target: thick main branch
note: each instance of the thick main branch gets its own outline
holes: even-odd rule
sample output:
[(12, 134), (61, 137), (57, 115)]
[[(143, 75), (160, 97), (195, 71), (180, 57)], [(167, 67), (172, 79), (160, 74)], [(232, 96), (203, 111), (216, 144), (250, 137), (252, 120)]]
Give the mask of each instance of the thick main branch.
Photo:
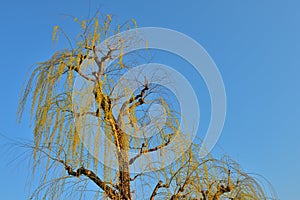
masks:
[(110, 126), (115, 142), (115, 144), (117, 148), (117, 156), (119, 171), (119, 177), (120, 183), (119, 187), (121, 199), (129, 200), (131, 199), (130, 188), (130, 184), (129, 161), (129, 157), (128, 152), (129, 146), (129, 142), (126, 134), (121, 128), (116, 121), (113, 115), (112, 110), (111, 100), (109, 96), (103, 93), (102, 89), (102, 85), (96, 83), (95, 86), (94, 91), (95, 99), (98, 105), (98, 109), (97, 112), (99, 113), (101, 108), (104, 114), (104, 119), (106, 123)]
[(120, 199), (119, 193), (115, 190), (109, 186), (104, 182), (92, 171), (83, 167), (78, 168), (75, 172), (73, 169), (73, 168), (64, 161), (63, 160), (59, 160), (59, 162), (63, 164), (69, 175), (71, 175), (77, 177), (83, 175), (87, 177), (91, 180), (104, 191), (107, 196), (112, 199)]

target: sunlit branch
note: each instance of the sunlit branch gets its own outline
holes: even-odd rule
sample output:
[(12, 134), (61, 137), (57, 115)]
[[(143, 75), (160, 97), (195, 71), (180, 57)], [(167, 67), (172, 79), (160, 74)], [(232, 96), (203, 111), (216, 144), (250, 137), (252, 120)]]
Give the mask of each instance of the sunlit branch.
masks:
[[(95, 84), (93, 92), (94, 93), (95, 101), (97, 102), (98, 106), (97, 112), (100, 112), (100, 108), (103, 111), (104, 115), (104, 121), (108, 123), (111, 129), (114, 138), (115, 144), (118, 150), (117, 154), (117, 158), (119, 166), (119, 177), (120, 183), (122, 186), (120, 190), (121, 199), (131, 200), (130, 187), (130, 177), (128, 159), (128, 154), (126, 153), (122, 153), (121, 150), (127, 151), (128, 147), (128, 143), (126, 134), (121, 128), (114, 117), (112, 111), (112, 107), (111, 100), (109, 96), (103, 93), (102, 89), (103, 89), (98, 76), (98, 82), (96, 83)], [(104, 60), (106, 60), (105, 57)]]

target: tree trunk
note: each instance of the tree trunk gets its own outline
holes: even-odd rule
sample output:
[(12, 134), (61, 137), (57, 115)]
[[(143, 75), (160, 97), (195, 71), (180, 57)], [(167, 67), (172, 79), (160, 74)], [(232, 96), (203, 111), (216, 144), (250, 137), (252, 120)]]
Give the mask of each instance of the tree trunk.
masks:
[(123, 131), (118, 131), (117, 139), (119, 142), (119, 146), (120, 148), (116, 151), (118, 151), (117, 156), (119, 167), (119, 177), (120, 183), (119, 187), (121, 195), (121, 199), (128, 200), (132, 199), (131, 198), (130, 185), (130, 181), (129, 162), (129, 155), (128, 150), (129, 148), (128, 143), (128, 139), (126, 135)]

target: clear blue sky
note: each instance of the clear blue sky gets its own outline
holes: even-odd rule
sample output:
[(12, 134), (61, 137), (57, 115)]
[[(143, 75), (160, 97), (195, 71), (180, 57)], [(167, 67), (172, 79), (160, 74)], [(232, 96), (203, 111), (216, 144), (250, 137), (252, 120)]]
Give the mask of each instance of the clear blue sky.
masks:
[[(223, 78), (227, 92), (228, 104), (226, 123), (221, 137), (216, 148), (229, 155), (239, 163), (245, 171), (258, 173), (266, 177), (273, 184), (281, 200), (297, 199), (299, 195), (300, 144), (300, 58), (300, 2), (296, 0), (242, 0), (211, 1), (195, 0), (180, 1), (160, 0), (145, 1), (141, 0), (107, 0), (105, 1), (91, 1), (92, 9), (100, 7), (102, 11), (116, 15), (121, 21), (132, 18), (136, 19), (140, 27), (149, 26), (157, 26), (169, 28), (185, 33), (199, 42), (210, 54), (218, 66)], [(80, 17), (87, 16), (89, 8), (89, 1), (68, 0), (62, 1), (55, 0), (49, 1), (13, 0), (1, 2), (0, 13), (0, 45), (1, 70), (0, 75), (1, 98), (0, 109), (0, 132), (10, 137), (31, 138), (32, 136), (26, 119), (20, 124), (16, 124), (16, 113), (21, 87), (29, 69), (35, 62), (46, 60), (54, 50), (51, 38), (53, 26), (59, 24), (68, 29), (69, 20), (63, 18), (61, 14), (69, 14)], [(1, 160), (0, 164), (1, 178), (0, 185), (1, 199), (8, 199), (21, 200), (26, 199), (24, 187), (25, 183), (27, 166), (19, 162), (8, 165), (11, 156), (18, 155), (19, 149), (7, 156), (3, 147), (0, 156)], [(70, 25), (69, 31), (73, 29)]]

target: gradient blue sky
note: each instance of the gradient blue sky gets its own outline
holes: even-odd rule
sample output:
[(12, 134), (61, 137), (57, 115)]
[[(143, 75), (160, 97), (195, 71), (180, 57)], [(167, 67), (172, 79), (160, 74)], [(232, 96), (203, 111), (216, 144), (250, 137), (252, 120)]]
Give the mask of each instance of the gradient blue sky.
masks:
[[(160, 0), (145, 1), (139, 0), (106, 0), (104, 1), (91, 1), (92, 11), (100, 7), (103, 12), (114, 14), (121, 21), (132, 18), (136, 19), (140, 27), (149, 26), (157, 26), (169, 28), (182, 32), (195, 39), (207, 50), (218, 66), (223, 78), (227, 92), (228, 104), (227, 118), (224, 130), (216, 148), (217, 150), (229, 155), (239, 163), (245, 171), (261, 174), (271, 182), (277, 191), (281, 200), (297, 199), (299, 195), (300, 142), (300, 77), (300, 2), (296, 0), (231, 0), (221, 1), (213, 0), (209, 1), (197, 0), (178, 1)], [(28, 120), (24, 119), (21, 124), (16, 124), (16, 113), (19, 97), (23, 82), (29, 69), (35, 62), (47, 59), (55, 51), (51, 39), (52, 27), (58, 24), (71, 31), (70, 21), (60, 14), (69, 14), (80, 17), (88, 16), (89, 1), (80, 0), (51, 1), (15, 0), (1, 2), (0, 13), (0, 45), (1, 70), (0, 75), (1, 98), (0, 109), (0, 133), (10, 137), (27, 138), (32, 138)], [(27, 166), (20, 162), (8, 162), (18, 154), (19, 150), (7, 155), (3, 146), (0, 151), (1, 160), (0, 164), (1, 178), (0, 185), (1, 199), (13, 199), (19, 200), (26, 199), (25, 180), (27, 175), (26, 170)]]

